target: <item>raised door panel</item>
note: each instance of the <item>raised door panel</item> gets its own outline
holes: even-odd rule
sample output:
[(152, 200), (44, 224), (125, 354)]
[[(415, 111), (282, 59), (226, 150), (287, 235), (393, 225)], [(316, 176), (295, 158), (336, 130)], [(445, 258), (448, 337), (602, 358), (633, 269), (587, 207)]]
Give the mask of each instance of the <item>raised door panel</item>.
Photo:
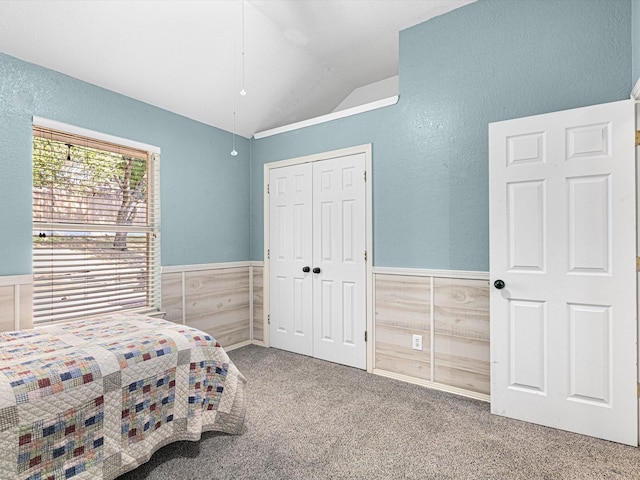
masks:
[(569, 400), (592, 403), (601, 406), (611, 407), (613, 373), (612, 350), (611, 346), (613, 313), (610, 306), (586, 305), (578, 305), (570, 304), (568, 309), (569, 323), (570, 388), (569, 395)]
[(584, 177), (568, 178), (567, 183), (569, 238), (569, 273), (592, 274), (610, 274), (610, 268), (612, 256), (611, 243), (613, 213), (611, 209), (611, 175), (592, 175)]
[(547, 394), (547, 337), (547, 310), (545, 302), (524, 300), (509, 300), (509, 350), (510, 354), (508, 360), (509, 382), (508, 388), (531, 394)]
[(544, 272), (546, 260), (546, 207), (545, 182), (540, 180), (507, 183), (507, 195), (508, 209), (507, 220), (509, 271), (519, 271)]

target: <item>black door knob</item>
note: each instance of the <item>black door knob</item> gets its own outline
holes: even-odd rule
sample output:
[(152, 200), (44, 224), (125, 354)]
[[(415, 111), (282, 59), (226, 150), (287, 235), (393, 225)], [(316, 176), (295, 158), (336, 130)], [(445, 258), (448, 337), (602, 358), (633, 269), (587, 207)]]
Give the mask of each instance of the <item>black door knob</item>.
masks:
[(305, 274), (306, 273), (310, 272), (310, 267), (308, 266), (306, 266), (302, 268), (302, 270)]
[(499, 279), (494, 282), (494, 287), (497, 289), (503, 289), (505, 286), (505, 284), (503, 280), (502, 280)]
[(313, 269), (313, 273), (317, 274), (321, 272), (321, 269), (318, 267), (314, 267)]

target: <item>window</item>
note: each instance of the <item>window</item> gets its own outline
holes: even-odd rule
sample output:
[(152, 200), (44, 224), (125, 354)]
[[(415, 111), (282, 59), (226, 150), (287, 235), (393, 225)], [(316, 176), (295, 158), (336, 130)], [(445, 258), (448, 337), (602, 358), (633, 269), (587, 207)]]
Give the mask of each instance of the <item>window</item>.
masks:
[(33, 313), (35, 324), (69, 320), (99, 314), (127, 310), (157, 310), (160, 304), (159, 217), (159, 154), (42, 126), (34, 125), (33, 134), (33, 259), (34, 281)]

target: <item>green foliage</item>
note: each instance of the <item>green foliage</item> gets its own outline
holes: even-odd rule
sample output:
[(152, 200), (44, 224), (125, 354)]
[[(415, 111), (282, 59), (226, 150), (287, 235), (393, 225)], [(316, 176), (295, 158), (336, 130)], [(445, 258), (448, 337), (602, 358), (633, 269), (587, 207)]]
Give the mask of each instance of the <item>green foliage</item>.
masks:
[(138, 190), (142, 187), (146, 187), (146, 179), (147, 163), (145, 159), (129, 157), (107, 151), (84, 147), (69, 146), (62, 142), (33, 136), (33, 183), (35, 187), (63, 188), (68, 187), (75, 191), (84, 190), (105, 190), (112, 189), (115, 183), (122, 188)]
[(146, 177), (147, 169), (146, 160), (130, 157), (122, 156), (122, 160), (118, 164), (117, 173), (117, 177), (120, 182), (125, 181), (125, 174), (128, 168), (130, 168), (130, 176), (129, 185), (131, 189), (136, 190), (146, 181)]
[(115, 211), (114, 222), (119, 225), (131, 224), (136, 215), (138, 206), (146, 201), (147, 187), (147, 159), (130, 157), (108, 151), (80, 146), (69, 145), (59, 141), (33, 136), (33, 188), (48, 192), (52, 206), (69, 198), (83, 197), (98, 216), (106, 215), (107, 204), (112, 204)]
[(38, 137), (33, 137), (33, 183), (35, 187), (53, 186), (57, 186), (64, 183), (62, 176), (62, 170), (67, 151), (66, 145), (61, 143)]

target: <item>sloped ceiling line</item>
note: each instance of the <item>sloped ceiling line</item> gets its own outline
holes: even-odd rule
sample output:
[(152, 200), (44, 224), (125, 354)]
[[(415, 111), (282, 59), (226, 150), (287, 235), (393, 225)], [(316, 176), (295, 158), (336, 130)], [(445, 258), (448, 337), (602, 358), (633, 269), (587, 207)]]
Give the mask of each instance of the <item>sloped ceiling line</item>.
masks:
[(237, 100), (236, 133), (248, 138), (255, 133), (330, 113), (354, 89), (398, 74), (398, 31), (471, 3), (476, 0), (184, 0), (144, 0), (124, 2), (113, 0), (0, 0), (0, 52), (25, 60), (227, 131), (233, 130), (232, 106), (233, 76), (229, 66), (241, 56), (240, 45), (234, 46), (235, 24), (240, 20), (238, 2), (245, 1), (245, 83), (248, 95)]

